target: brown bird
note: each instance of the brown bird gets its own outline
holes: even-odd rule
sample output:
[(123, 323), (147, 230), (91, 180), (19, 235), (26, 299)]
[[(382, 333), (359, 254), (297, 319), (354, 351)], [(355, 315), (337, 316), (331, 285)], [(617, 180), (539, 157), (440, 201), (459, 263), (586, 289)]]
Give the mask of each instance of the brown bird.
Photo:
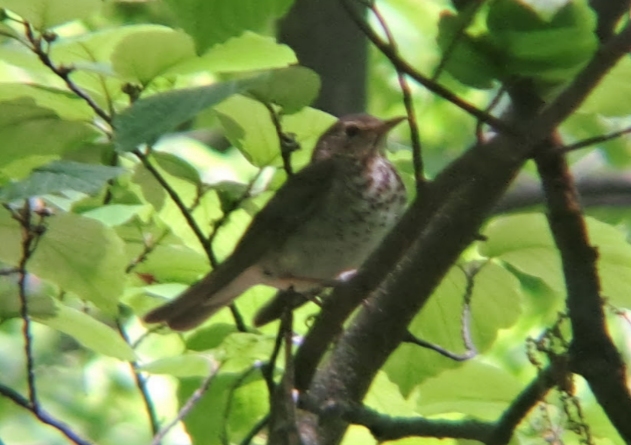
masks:
[[(177, 298), (149, 312), (144, 318), (147, 323), (166, 322), (173, 330), (187, 330), (197, 326), (220, 309), (226, 306), (252, 286), (262, 284), (285, 290), (308, 294), (330, 285), (343, 274), (359, 267), (397, 221), (406, 204), (406, 191), (395, 169), (384, 155), (386, 134), (405, 118), (399, 117), (384, 121), (369, 115), (361, 114), (342, 117), (318, 139), (309, 165), (296, 174), (291, 176), (262, 210), (256, 215), (230, 257)], [(257, 324), (263, 324), (278, 315), (279, 301), (271, 301), (256, 318)]]

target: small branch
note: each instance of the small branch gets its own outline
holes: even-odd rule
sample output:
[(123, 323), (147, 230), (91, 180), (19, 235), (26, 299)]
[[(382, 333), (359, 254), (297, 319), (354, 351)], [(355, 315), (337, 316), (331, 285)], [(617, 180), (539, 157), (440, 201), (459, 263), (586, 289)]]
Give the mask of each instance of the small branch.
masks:
[(622, 136), (631, 133), (631, 126), (622, 130), (614, 132), (585, 139), (572, 144), (561, 147), (560, 149), (564, 154), (569, 152), (587, 147), (611, 140)]
[(6, 268), (4, 269), (0, 269), (0, 276), (6, 276), (15, 274), (19, 273), (19, 268)]
[[(485, 113), (486, 112), (490, 114), (495, 107), (499, 102), (505, 92), (505, 88), (502, 86), (498, 91), (489, 104), (485, 109)], [(476, 137), (478, 144), (484, 143), (484, 137), (483, 133), (484, 123), (483, 121), (478, 119), (476, 125)]]
[[(152, 435), (156, 435), (160, 429), (160, 426), (155, 407), (152, 400), (147, 387), (147, 382), (145, 377), (140, 370), (138, 362), (134, 360), (129, 362), (130, 367), (136, 383), (136, 385), (141, 395), (151, 426)], [(129, 346), (132, 344), (120, 320), (116, 318), (116, 325), (121, 336)]]
[(176, 205), (187, 222), (187, 223), (197, 238), (209, 259), (212, 255), (207, 239), (197, 224), (189, 210), (175, 190), (170, 185), (157, 169), (153, 165), (146, 154), (139, 150), (132, 152), (136, 155), (145, 167), (159, 183)]
[(257, 364), (255, 364), (242, 373), (237, 380), (235, 380), (228, 391), (228, 397), (226, 403), (225, 409), (223, 413), (221, 439), (223, 444), (227, 445), (232, 443), (229, 436), (228, 427), (229, 419), (236, 390), (256, 371), (261, 367)]
[(279, 353), (282, 346), (282, 341), (284, 337), (284, 327), (282, 322), (278, 330), (275, 341), (274, 347), (269, 361), (261, 368), (261, 372), (264, 379), (267, 385), (271, 404), (272, 398), (276, 387), (276, 383), (274, 381), (274, 373)]
[(270, 417), (268, 413), (267, 415), (260, 419), (253, 427), (250, 431), (244, 438), (240, 444), (241, 445), (250, 445), (251, 442), (256, 435), (268, 424)]
[(159, 445), (168, 432), (179, 422), (183, 420), (198, 402), (208, 389), (214, 378), (218, 373), (221, 367), (222, 366), (217, 366), (213, 367), (213, 363), (211, 363), (211, 372), (204, 380), (201, 385), (189, 398), (179, 411), (176, 417), (162, 428), (154, 437), (150, 445)]
[(294, 173), (291, 165), (291, 153), (299, 149), (298, 145), (293, 137), (283, 131), (278, 114), (271, 104), (264, 102), (263, 103), (268, 110), (276, 131), (278, 139), (279, 139), (281, 155), (283, 162), (283, 167), (288, 176), (290, 176)]
[(26, 409), (34, 414), (38, 420), (54, 428), (60, 432), (72, 442), (78, 445), (92, 445), (94, 443), (81, 437), (71, 429), (72, 428), (63, 422), (56, 419), (43, 409), (39, 408), (36, 412), (31, 405), (30, 401), (11, 388), (0, 383), (0, 394), (14, 402), (16, 404)]
[(432, 81), (437, 81), (454, 52), (458, 44), (462, 38), (468, 26), (470, 25), (479, 9), (484, 4), (484, 0), (473, 1), (469, 6), (463, 13), (467, 15), (465, 19), (461, 21), (460, 25), (454, 36), (454, 38), (450, 41), (448, 46), (443, 53), (443, 55), (431, 78)]
[(306, 392), (299, 398), (299, 406), (304, 409), (316, 414), (322, 419), (340, 418), (347, 422), (366, 427), (377, 440), (381, 442), (391, 441), (413, 436), (418, 437), (449, 438), (475, 440), (483, 442), (493, 433), (494, 423), (476, 420), (459, 420), (427, 419), (423, 417), (393, 417), (382, 414), (368, 407), (337, 404), (332, 402), (322, 409)]
[(445, 357), (455, 361), (465, 361), (470, 359), (476, 356), (477, 352), (475, 349), (471, 350), (468, 349), (465, 353), (461, 354), (455, 353), (443, 348), (436, 344), (419, 338), (415, 336), (409, 331), (402, 341), (408, 343), (414, 344), (421, 347), (432, 350), (436, 352)]
[(142, 252), (130, 262), (126, 268), (125, 272), (128, 274), (132, 272), (138, 265), (145, 261), (148, 256), (160, 243), (168, 234), (168, 230), (164, 230), (158, 237), (154, 239), (147, 237), (143, 235), (144, 248)]
[(85, 101), (96, 114), (108, 124), (112, 125), (112, 117), (106, 112), (85, 92), (74, 83), (70, 78), (70, 74), (73, 70), (73, 68), (55, 65), (50, 58), (48, 52), (43, 49), (43, 40), (41, 36), (36, 37), (33, 32), (33, 29), (29, 22), (24, 22), (25, 32), (28, 42), (32, 45), (28, 48), (34, 52), (43, 64), (49, 68), (52, 72), (63, 80), (68, 88), (79, 97)]
[(34, 413), (39, 412), (40, 408), (37, 395), (32, 344), (31, 322), (28, 307), (28, 300), (26, 290), (27, 264), (35, 250), (39, 237), (44, 233), (45, 228), (42, 224), (43, 218), (50, 214), (46, 212), (38, 212), (40, 216), (38, 223), (33, 224), (31, 203), (28, 198), (20, 210), (16, 210), (6, 204), (5, 207), (11, 214), (13, 219), (18, 222), (21, 228), (21, 256), (17, 267), (18, 277), (18, 293), (20, 304), (20, 315), (23, 321), (23, 326), (22, 330), (24, 341), (24, 345), (26, 360), (27, 382), (30, 406)]
[(509, 442), (519, 424), (526, 416), (545, 396), (549, 390), (553, 388), (562, 375), (567, 374), (567, 369), (558, 369), (550, 366), (540, 371), (536, 378), (518, 395), (495, 423), (493, 431), (485, 442), (488, 445), (503, 445)]
[(369, 25), (364, 19), (357, 9), (351, 4), (352, 0), (341, 0), (342, 4), (358, 27), (372, 42), (390, 61), (397, 69), (406, 74), (425, 87), (429, 90), (452, 103), (468, 113), (483, 121), (497, 130), (508, 133), (512, 133), (515, 131), (504, 122), (468, 103), (446, 88), (424, 76), (395, 53), (387, 42), (383, 41)]
[[(416, 119), (413, 101), (412, 93), (406, 79), (405, 74), (401, 69), (395, 66), (398, 80), (403, 97), (403, 100), (408, 118), (408, 124), (410, 129), (412, 146), (413, 164), (416, 187), (416, 192), (418, 195), (422, 194), (425, 183), (422, 150), (418, 126)], [(389, 47), (398, 58), (398, 50), (396, 42), (384, 18), (374, 3), (372, 1), (369, 6), (372, 12), (375, 16), (380, 24), (387, 38)]]

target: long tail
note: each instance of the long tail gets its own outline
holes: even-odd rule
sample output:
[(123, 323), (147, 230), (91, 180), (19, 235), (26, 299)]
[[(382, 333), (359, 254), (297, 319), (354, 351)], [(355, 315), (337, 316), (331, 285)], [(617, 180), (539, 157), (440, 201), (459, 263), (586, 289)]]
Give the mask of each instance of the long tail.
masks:
[(199, 325), (223, 307), (228, 306), (235, 299), (249, 288), (260, 283), (260, 272), (254, 267), (250, 267), (223, 286), (218, 285), (218, 275), (212, 272), (192, 286), (177, 298), (153, 310), (144, 316), (144, 320), (148, 323), (166, 322), (171, 329), (180, 331), (189, 330)]

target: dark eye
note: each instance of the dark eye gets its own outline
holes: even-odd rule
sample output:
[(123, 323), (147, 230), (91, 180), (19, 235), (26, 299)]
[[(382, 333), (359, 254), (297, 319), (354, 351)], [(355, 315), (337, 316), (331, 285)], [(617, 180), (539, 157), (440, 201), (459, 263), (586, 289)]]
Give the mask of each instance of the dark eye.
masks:
[(360, 130), (361, 129), (357, 126), (352, 124), (350, 124), (345, 127), (345, 132), (346, 136), (351, 137), (351, 138), (359, 134)]

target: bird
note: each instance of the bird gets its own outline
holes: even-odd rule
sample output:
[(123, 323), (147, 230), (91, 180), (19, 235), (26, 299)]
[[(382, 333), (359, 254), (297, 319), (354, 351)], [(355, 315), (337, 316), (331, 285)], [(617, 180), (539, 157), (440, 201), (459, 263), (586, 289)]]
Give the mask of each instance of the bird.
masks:
[(291, 175), (270, 200), (254, 217), (230, 256), (202, 279), (191, 286), (178, 297), (152, 310), (143, 317), (146, 323), (165, 322), (172, 330), (183, 331), (195, 328), (222, 308), (227, 306), (252, 286), (261, 284), (277, 288), (281, 291), (275, 300), (265, 306), (255, 320), (255, 324), (264, 324), (277, 315), (284, 294), (312, 295), (321, 289), (335, 284), (338, 279), (359, 268), (399, 219), (407, 203), (405, 187), (395, 168), (385, 156), (386, 134), (406, 118), (400, 116), (385, 121), (368, 114), (355, 114), (342, 117), (320, 136), (314, 148), (310, 163), (296, 174)]

